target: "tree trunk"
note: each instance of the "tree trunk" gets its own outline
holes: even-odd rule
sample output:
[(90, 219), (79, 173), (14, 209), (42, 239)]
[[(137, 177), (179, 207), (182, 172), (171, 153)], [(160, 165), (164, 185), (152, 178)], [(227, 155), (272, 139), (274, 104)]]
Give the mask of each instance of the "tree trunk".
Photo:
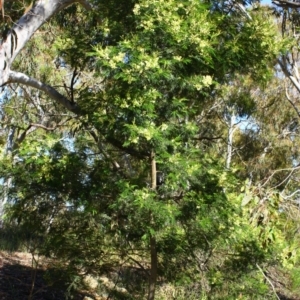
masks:
[[(4, 208), (5, 205), (8, 201), (8, 192), (11, 186), (12, 182), (12, 178), (10, 177), (9, 177), (5, 179), (3, 183), (3, 197), (4, 198), (0, 199), (0, 227), (2, 227), (5, 207)], [(16, 130), (16, 128), (15, 127), (11, 127), (9, 130), (9, 131), (6, 143), (5, 155), (12, 156), (14, 145), (14, 138)]]
[[(156, 283), (157, 279), (157, 266), (158, 260), (157, 256), (156, 243), (156, 239), (151, 233), (150, 235), (150, 249), (151, 263), (149, 281), (149, 285), (148, 300), (154, 300), (155, 296)], [(150, 160), (151, 158), (151, 186), (152, 190), (156, 190), (157, 183), (156, 180), (156, 172), (157, 174), (156, 165), (155, 154), (152, 150)], [(154, 216), (150, 215), (150, 223), (154, 224), (153, 223), (153, 217)]]
[(233, 148), (233, 136), (235, 129), (236, 125), (235, 121), (236, 122), (235, 114), (236, 113), (232, 112), (230, 118), (229, 128), (228, 132), (227, 147), (226, 168), (229, 169), (230, 169), (232, 156)]
[(149, 281), (149, 285), (148, 300), (154, 300), (155, 298), (155, 294), (157, 275), (157, 259), (156, 242), (156, 238), (151, 236), (150, 238), (150, 242), (151, 260), (151, 267)]
[(66, 0), (38, 0), (29, 12), (22, 16), (9, 32), (6, 39), (1, 42), (0, 53), (0, 85), (5, 84), (8, 80), (9, 71), (12, 64), (15, 58), (18, 54), (24, 47), (29, 40), (36, 31), (41, 26), (54, 15), (61, 10), (67, 6), (73, 3), (78, 2), (84, 2), (86, 1)]

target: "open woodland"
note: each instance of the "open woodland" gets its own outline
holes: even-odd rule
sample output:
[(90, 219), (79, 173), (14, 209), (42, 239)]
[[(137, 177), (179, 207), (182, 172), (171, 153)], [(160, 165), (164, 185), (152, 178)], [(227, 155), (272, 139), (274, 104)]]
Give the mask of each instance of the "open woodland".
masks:
[(300, 78), (299, 71), (300, 1), (277, 0), (268, 6), (255, 1), (225, 0), (50, 0), (1, 0), (0, 25), (0, 300), (114, 299), (180, 300), (237, 299), (300, 299)]

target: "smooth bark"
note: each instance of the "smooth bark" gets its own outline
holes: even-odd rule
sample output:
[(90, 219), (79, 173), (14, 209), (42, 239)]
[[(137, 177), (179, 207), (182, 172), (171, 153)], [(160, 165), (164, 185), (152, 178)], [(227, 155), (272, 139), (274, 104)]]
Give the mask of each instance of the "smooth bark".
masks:
[(236, 129), (236, 119), (235, 114), (236, 113), (232, 112), (230, 118), (228, 134), (227, 145), (226, 165), (226, 169), (230, 169), (232, 156), (233, 154), (233, 140), (234, 132)]
[(67, 6), (75, 3), (79, 3), (87, 9), (91, 9), (92, 8), (88, 1), (84, 0), (38, 0), (35, 4), (26, 14), (22, 16), (19, 20), (11, 29), (4, 40), (3, 39), (0, 45), (0, 87), (10, 82), (17, 82), (40, 89), (47, 93), (52, 99), (59, 102), (71, 111), (77, 110), (74, 105), (65, 100), (67, 99), (61, 95), (53, 88), (39, 82), (37, 80), (31, 79), (24, 74), (21, 77), (21, 73), (13, 72), (11, 69), (12, 64), (16, 57), (30, 39), (39, 28), (52, 17)]
[(62, 105), (67, 109), (72, 112), (77, 113), (80, 111), (78, 106), (73, 102), (68, 99), (51, 86), (41, 82), (22, 73), (13, 71), (8, 72), (8, 83), (18, 83), (23, 84), (27, 86), (33, 87), (42, 91), (46, 93), (49, 97)]
[[(41, 90), (46, 93), (49, 97), (62, 105), (71, 112), (79, 113), (79, 109), (77, 105), (58, 92), (57, 90), (52, 87), (33, 78), (31, 78), (25, 74), (13, 71), (11, 69), (12, 64), (19, 53), (34, 34), (44, 23), (57, 13), (66, 7), (76, 2), (81, 4), (87, 9), (92, 9), (91, 5), (85, 0), (38, 0), (35, 4), (27, 13), (23, 15), (15, 25), (11, 29), (8, 33), (5, 39), (1, 41), (0, 48), (0, 87), (8, 83), (18, 83)], [(13, 156), (13, 150), (25, 139), (26, 135), (37, 127), (30, 125), (19, 137), (15, 139), (15, 127), (10, 128), (6, 145), (6, 155), (10, 155)], [(10, 177), (4, 182), (4, 196), (0, 204), (0, 224), (1, 226), (4, 210), (4, 206), (8, 200), (8, 196), (7, 192), (11, 185), (12, 181)]]
[(298, 2), (291, 1), (285, 0), (273, 0), (272, 3), (278, 6), (285, 8), (300, 8), (300, 3)]

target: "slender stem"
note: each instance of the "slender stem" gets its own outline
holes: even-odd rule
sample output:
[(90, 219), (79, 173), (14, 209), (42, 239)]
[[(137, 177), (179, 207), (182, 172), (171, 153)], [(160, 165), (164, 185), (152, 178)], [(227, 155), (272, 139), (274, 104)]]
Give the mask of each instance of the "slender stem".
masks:
[[(158, 263), (156, 244), (156, 238), (152, 235), (150, 233), (150, 248), (151, 264), (149, 280), (149, 285), (148, 300), (154, 300), (155, 296), (156, 283), (157, 279), (157, 261)], [(150, 159), (151, 161), (151, 186), (152, 190), (156, 190), (157, 183), (156, 180), (156, 174), (157, 172), (156, 167), (155, 152), (151, 151)], [(150, 214), (150, 223), (153, 223), (153, 217), (151, 213)]]
[(155, 294), (157, 275), (157, 259), (156, 242), (156, 238), (152, 236), (150, 238), (150, 242), (151, 260), (151, 267), (149, 281), (149, 287), (148, 300), (154, 300), (155, 298)]
[(228, 169), (230, 169), (232, 156), (233, 150), (233, 141), (234, 131), (235, 131), (237, 127), (236, 126), (236, 118), (234, 112), (231, 113), (229, 128), (228, 135), (227, 150), (226, 167)]
[(38, 264), (38, 260), (36, 260), (34, 252), (32, 252), (32, 272), (33, 272), (31, 280), (32, 280), (31, 284), (31, 288), (30, 293), (28, 297), (28, 300), (31, 300), (32, 299), (35, 285), (37, 272)]
[(268, 282), (271, 286), (277, 299), (280, 300), (279, 296), (277, 294), (274, 286), (270, 279), (266, 276), (264, 272), (258, 264), (256, 264), (257, 267), (264, 277)]

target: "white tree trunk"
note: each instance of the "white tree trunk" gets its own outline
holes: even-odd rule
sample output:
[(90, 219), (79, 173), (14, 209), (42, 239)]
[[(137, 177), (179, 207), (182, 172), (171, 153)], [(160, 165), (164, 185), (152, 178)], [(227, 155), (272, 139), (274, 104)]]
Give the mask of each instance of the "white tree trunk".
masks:
[[(10, 186), (11, 188), (12, 179), (13, 178), (9, 177), (5, 179), (3, 183), (3, 196), (0, 200), (0, 228), (2, 227), (3, 221), (4, 211), (5, 205), (8, 201), (8, 193)], [(14, 144), (14, 139), (16, 131), (16, 129), (15, 127), (11, 127), (9, 130), (8, 135), (6, 142), (6, 146), (5, 153), (7, 155), (12, 156)]]
[[(66, 7), (74, 3), (80, 3), (87, 9), (91, 9), (90, 4), (85, 0), (38, 0), (29, 12), (22, 16), (16, 24), (12, 28), (7, 35), (6, 39), (2, 40), (0, 47), (0, 87), (8, 83), (19, 83), (36, 88), (44, 92), (54, 100), (61, 104), (69, 110), (75, 113), (79, 113), (79, 110), (75, 103), (65, 97), (52, 87), (33, 78), (31, 78), (24, 74), (11, 70), (12, 63), (18, 54), (25, 46), (29, 40), (40, 27), (54, 15)], [(14, 139), (15, 133), (15, 129), (11, 128), (8, 136), (6, 148), (6, 155), (12, 155), (15, 143), (19, 144), (26, 136), (29, 130), (34, 130), (34, 128), (29, 128), (23, 132), (18, 139)], [(0, 226), (1, 226), (4, 210), (4, 206), (8, 199), (7, 192), (11, 185), (11, 178), (8, 178), (4, 183), (4, 197), (0, 201)]]
[(22, 16), (9, 32), (5, 40), (3, 40), (0, 46), (0, 86), (10, 82), (16, 82), (35, 87), (44, 91), (51, 97), (65, 106), (69, 110), (74, 111), (74, 107), (67, 99), (52, 88), (44, 84), (34, 80), (23, 74), (12, 72), (11, 65), (18, 54), (37, 30), (54, 15), (66, 7), (74, 3), (80, 3), (87, 9), (91, 9), (91, 5), (85, 0), (38, 0), (29, 12)]
[(226, 163), (226, 168), (229, 169), (230, 169), (232, 156), (233, 154), (233, 140), (234, 132), (236, 128), (236, 117), (234, 112), (232, 111), (231, 113), (229, 126), (228, 135), (227, 146)]

